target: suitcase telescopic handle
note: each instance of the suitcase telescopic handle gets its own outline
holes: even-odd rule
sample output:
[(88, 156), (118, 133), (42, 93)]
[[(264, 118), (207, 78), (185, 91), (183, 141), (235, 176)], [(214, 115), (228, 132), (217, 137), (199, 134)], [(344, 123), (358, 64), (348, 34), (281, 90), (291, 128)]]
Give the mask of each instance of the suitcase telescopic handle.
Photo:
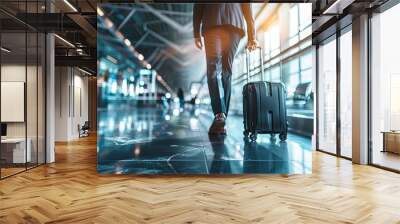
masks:
[[(250, 78), (250, 53), (251, 53), (249, 49), (246, 49), (246, 71), (247, 69), (246, 79), (247, 83), (249, 82)], [(264, 76), (264, 68), (263, 51), (262, 47), (258, 46), (257, 47), (256, 49), (259, 51), (260, 57), (258, 58), (260, 58), (261, 76), (261, 80), (263, 80)]]

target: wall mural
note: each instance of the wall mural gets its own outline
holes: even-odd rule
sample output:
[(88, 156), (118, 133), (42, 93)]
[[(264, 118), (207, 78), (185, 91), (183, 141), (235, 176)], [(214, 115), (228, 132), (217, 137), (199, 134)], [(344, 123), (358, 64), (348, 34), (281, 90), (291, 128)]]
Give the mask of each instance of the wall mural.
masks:
[[(216, 4), (167, 3), (159, 4), (150, 3), (118, 4), (98, 4), (98, 34), (97, 38), (98, 62), (98, 173), (103, 174), (310, 174), (312, 169), (312, 156), (313, 110), (314, 100), (311, 39), (311, 4), (220, 3)], [(252, 83), (243, 89), (248, 81)]]

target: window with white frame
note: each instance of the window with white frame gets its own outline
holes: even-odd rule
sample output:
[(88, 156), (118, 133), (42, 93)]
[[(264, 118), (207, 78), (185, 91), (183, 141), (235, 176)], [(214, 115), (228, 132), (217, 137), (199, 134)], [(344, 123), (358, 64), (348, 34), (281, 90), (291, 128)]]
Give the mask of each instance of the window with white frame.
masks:
[(310, 35), (311, 35), (312, 31), (312, 25), (311, 27), (312, 19), (312, 4), (310, 3), (300, 3), (299, 6), (299, 26), (300, 36), (300, 40), (305, 38)]
[(271, 55), (270, 56), (271, 46), (271, 32), (267, 32), (269, 31), (265, 32), (264, 33), (264, 56), (265, 60), (266, 60), (270, 59)]
[(311, 4), (307, 3), (300, 3), (296, 4), (293, 4), (289, 12), (289, 46), (291, 46), (297, 43), (301, 40), (311, 35), (311, 31), (312, 11)]
[(278, 64), (276, 67), (275, 65), (272, 69), (271, 67), (270, 73), (271, 81), (274, 82), (280, 82), (281, 80), (280, 70), (280, 66)]
[(279, 54), (280, 52), (280, 31), (279, 26), (278, 24), (274, 24), (271, 28), (271, 57), (273, 57)]
[(300, 74), (300, 83), (305, 83), (312, 82), (312, 55), (311, 51), (307, 53), (300, 57), (300, 65), (301, 69)]
[(291, 46), (295, 44), (299, 41), (299, 8), (298, 4), (295, 4), (290, 8), (289, 13), (289, 46)]

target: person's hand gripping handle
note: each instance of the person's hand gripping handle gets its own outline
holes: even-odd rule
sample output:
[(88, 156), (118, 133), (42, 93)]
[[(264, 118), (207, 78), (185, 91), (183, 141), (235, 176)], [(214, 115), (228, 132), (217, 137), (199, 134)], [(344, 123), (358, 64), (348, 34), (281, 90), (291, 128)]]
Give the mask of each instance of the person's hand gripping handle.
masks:
[(252, 51), (258, 48), (259, 46), (258, 42), (256, 41), (258, 40), (252, 39), (254, 40), (249, 40), (246, 46), (246, 48), (250, 51)]
[(201, 38), (195, 38), (195, 44), (197, 48), (201, 50), (203, 46)]

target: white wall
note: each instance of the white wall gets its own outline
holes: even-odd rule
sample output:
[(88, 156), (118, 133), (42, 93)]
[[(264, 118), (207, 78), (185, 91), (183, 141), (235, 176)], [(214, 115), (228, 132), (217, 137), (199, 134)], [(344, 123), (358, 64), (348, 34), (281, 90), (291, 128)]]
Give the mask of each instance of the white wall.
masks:
[[(7, 122), (7, 137), (12, 138), (24, 138), (25, 134), (29, 140), (32, 154), (32, 161), (35, 162), (37, 157), (39, 160), (39, 164), (44, 162), (45, 139), (44, 138), (45, 132), (44, 128), (45, 124), (44, 107), (45, 92), (44, 87), (44, 75), (42, 72), (42, 67), (32, 66), (31, 65), (25, 66), (25, 64), (12, 63), (14, 64), (3, 64), (1, 68), (1, 82), (24, 82), (26, 85), (26, 106), (22, 108), (22, 112), (26, 112), (27, 117), (26, 121), (20, 122)], [(1, 108), (1, 110), (10, 110), (10, 108)], [(8, 96), (2, 96), (3, 98)], [(38, 152), (39, 156), (36, 156)]]
[(55, 141), (67, 141), (79, 138), (78, 128), (78, 124), (83, 125), (84, 122), (88, 120), (88, 78), (84, 76), (84, 74), (75, 68), (69, 67), (56, 67), (56, 77), (55, 106)]
[[(26, 69), (25, 65), (13, 64), (6, 64), (1, 66), (1, 81), (7, 82), (8, 81), (26, 82), (25, 78), (26, 74)], [(25, 122), (12, 122), (7, 124), (7, 137), (25, 137)], [(28, 104), (35, 100), (30, 99), (34, 96), (36, 99), (36, 89), (28, 88), (27, 99)], [(28, 122), (35, 120), (36, 124), (36, 114), (28, 113)], [(27, 67), (28, 74), (31, 74), (35, 68), (32, 65)], [(32, 106), (36, 107), (36, 103), (33, 105), (27, 105), (32, 107)], [(1, 110), (7, 110), (7, 108), (1, 108)], [(32, 81), (30, 79), (29, 81), (30, 86)], [(28, 125), (28, 128), (33, 126), (32, 125)], [(36, 81), (32, 84), (36, 85)], [(35, 91), (31, 93), (29, 90)], [(36, 69), (34, 72), (36, 73)]]
[[(2, 65), (1, 68), (1, 81), (16, 81), (25, 82), (25, 76), (26, 72), (25, 69), (26, 69), (25, 65), (11, 64), (7, 65)], [(24, 122), (17, 122), (15, 123), (7, 123), (7, 137), (25, 137), (25, 126), (26, 126)], [(8, 108), (1, 108), (1, 110), (5, 110)]]

